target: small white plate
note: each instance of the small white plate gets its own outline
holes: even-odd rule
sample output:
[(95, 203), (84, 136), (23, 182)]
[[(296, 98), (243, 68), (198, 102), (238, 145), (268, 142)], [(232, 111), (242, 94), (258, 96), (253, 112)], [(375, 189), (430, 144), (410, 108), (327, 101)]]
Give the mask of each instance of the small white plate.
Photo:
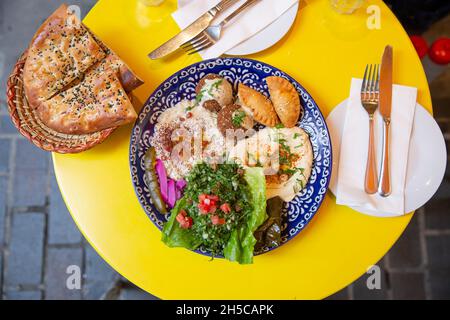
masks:
[[(295, 21), (299, 7), (299, 3), (297, 3), (271, 24), (252, 37), (225, 53), (229, 55), (236, 55), (236, 56), (253, 54), (264, 50), (274, 45), (284, 37), (289, 31)], [(178, 0), (179, 8), (193, 0)]]
[[(405, 194), (405, 209), (407, 214), (423, 206), (435, 193), (439, 187), (443, 179), (445, 172), (447, 160), (447, 155), (445, 143), (442, 133), (438, 125), (432, 116), (421, 105), (417, 104), (411, 138), (406, 179)], [(335, 107), (326, 120), (330, 132), (333, 151), (333, 156), (332, 175), (330, 185), (331, 192), (336, 195), (336, 189), (338, 165), (340, 150), (340, 145), (345, 121), (347, 100)], [(379, 217), (379, 213), (360, 207), (350, 207), (353, 209), (362, 213)]]

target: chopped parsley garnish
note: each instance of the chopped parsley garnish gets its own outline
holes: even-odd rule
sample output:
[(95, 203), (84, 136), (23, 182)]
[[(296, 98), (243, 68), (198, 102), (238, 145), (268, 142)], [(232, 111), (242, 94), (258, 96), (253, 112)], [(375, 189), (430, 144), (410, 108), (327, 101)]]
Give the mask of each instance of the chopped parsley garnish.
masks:
[(281, 129), (286, 127), (281, 123), (278, 124), (274, 127), (277, 129)]
[(236, 128), (241, 126), (246, 116), (246, 114), (244, 111), (240, 110), (236, 112), (235, 112), (232, 117), (232, 123), (235, 128), (236, 126)]
[(223, 82), (223, 79), (221, 79), (217, 81), (212, 84), (210, 89), (209, 91), (210, 95), (212, 93), (212, 89), (215, 89), (217, 91), (219, 87)]
[(221, 84), (222, 84), (223, 80), (224, 79), (219, 79), (210, 85), (208, 89), (203, 88), (197, 95), (196, 97), (196, 101), (198, 102), (202, 101), (206, 94), (207, 95), (210, 97), (213, 97), (213, 90), (216, 90), (216, 92)]

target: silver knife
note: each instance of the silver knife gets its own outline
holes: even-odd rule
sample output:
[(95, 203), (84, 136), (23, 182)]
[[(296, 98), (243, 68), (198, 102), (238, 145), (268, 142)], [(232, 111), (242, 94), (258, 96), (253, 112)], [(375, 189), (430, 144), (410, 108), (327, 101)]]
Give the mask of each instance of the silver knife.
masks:
[(211, 23), (218, 13), (228, 8), (239, 0), (223, 0), (200, 17), (190, 25), (183, 30), (171, 39), (149, 54), (150, 59), (158, 59), (176, 51), (181, 45), (191, 40), (205, 30)]
[(390, 127), (391, 119), (392, 97), (392, 88), (393, 82), (392, 78), (393, 68), (393, 50), (391, 46), (386, 46), (382, 59), (380, 74), (380, 98), (379, 111), (383, 119), (383, 145), (382, 164), (380, 174), (381, 179), (380, 179), (378, 191), (381, 196), (386, 197), (391, 194), (390, 167)]

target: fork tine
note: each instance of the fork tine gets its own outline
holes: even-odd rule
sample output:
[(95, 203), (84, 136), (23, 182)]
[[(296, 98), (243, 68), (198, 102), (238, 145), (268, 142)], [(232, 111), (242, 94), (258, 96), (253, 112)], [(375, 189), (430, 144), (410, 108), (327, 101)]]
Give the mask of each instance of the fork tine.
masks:
[(192, 50), (195, 46), (199, 45), (199, 44), (204, 42), (206, 38), (202, 38), (204, 37), (201, 38), (196, 40), (195, 42), (189, 43), (181, 47), (183, 50), (188, 51)]
[(187, 42), (180, 46), (182, 48), (185, 50), (191, 50), (187, 48), (189, 48), (194, 46), (200, 42), (204, 41), (206, 39), (206, 35), (202, 32), (202, 33), (195, 37), (191, 40)]
[(364, 93), (366, 88), (367, 78), (367, 74), (369, 65), (366, 65), (365, 71), (364, 73), (363, 80), (361, 88), (361, 93)]
[(185, 51), (190, 51), (195, 50), (199, 47), (203, 45), (208, 42), (209, 42), (209, 39), (207, 38), (203, 39), (202, 41), (198, 42), (193, 45), (187, 50)]
[(368, 77), (367, 82), (368, 82), (367, 86), (367, 90), (370, 95), (372, 92), (372, 64), (370, 64)]
[(378, 65), (376, 63), (374, 66), (372, 81), (372, 91), (374, 95), (376, 91), (376, 85)]
[(377, 64), (376, 79), (376, 84), (375, 89), (378, 94), (379, 92), (379, 86), (380, 72), (379, 74), (380, 69), (379, 64)]
[(194, 47), (192, 51), (188, 52), (188, 55), (191, 55), (203, 50), (212, 46), (214, 44), (208, 39), (207, 39), (202, 43), (200, 44), (195, 47)]
[(208, 43), (188, 53), (188, 55), (192, 55), (197, 53), (210, 47), (213, 45), (212, 43)]

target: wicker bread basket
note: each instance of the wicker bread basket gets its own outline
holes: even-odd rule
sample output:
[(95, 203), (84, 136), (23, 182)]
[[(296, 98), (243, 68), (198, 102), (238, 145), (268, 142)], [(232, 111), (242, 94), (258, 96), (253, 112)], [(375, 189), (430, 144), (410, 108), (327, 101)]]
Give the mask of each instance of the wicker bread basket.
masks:
[(20, 133), (36, 146), (46, 151), (54, 152), (63, 154), (70, 153), (78, 153), (89, 149), (103, 142), (116, 128), (106, 129), (102, 131), (91, 134), (77, 135), (72, 135), (59, 133), (47, 127), (36, 115), (33, 109), (29, 105), (24, 93), (22, 73), (27, 56), (25, 52), (19, 59), (13, 69), (7, 83), (7, 100), (9, 113), (13, 123)]

